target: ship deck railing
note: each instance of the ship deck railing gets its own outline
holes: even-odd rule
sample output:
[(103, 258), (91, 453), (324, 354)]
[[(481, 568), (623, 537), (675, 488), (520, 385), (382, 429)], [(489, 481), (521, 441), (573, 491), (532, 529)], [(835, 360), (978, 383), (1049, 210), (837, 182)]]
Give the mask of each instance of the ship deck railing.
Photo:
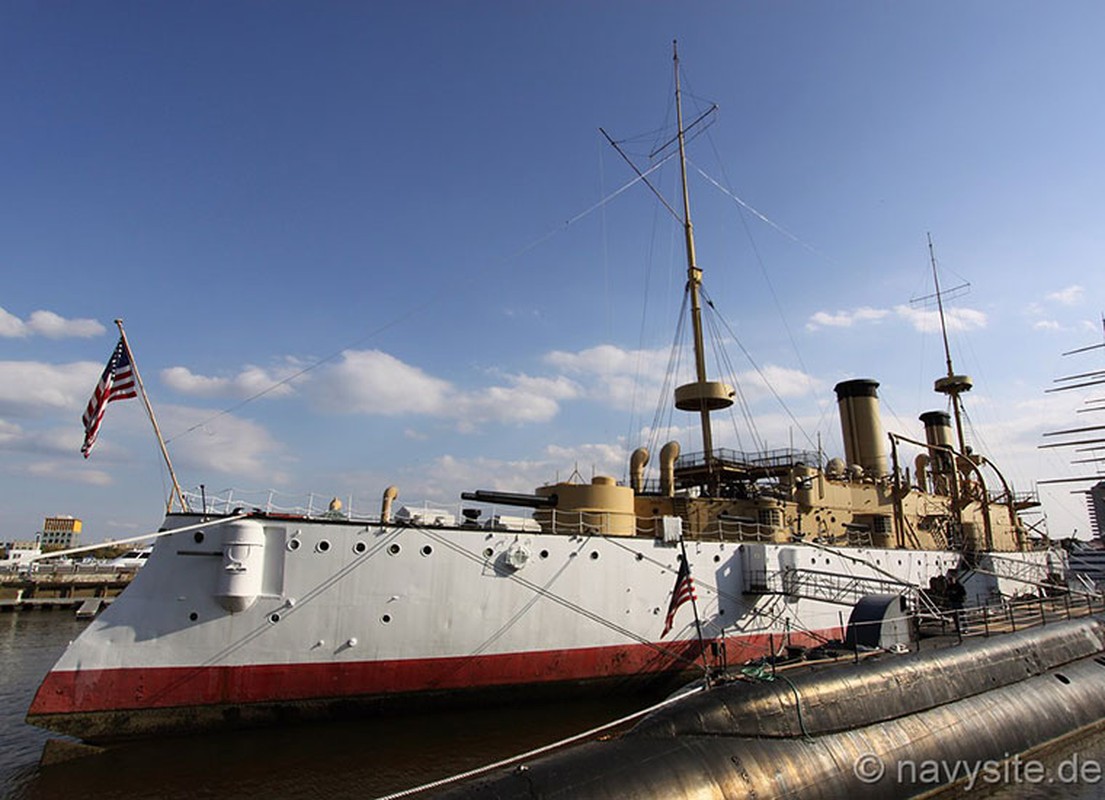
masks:
[(1016, 491), (1011, 494), (1003, 489), (995, 489), (989, 491), (987, 497), (990, 504), (1006, 505), (1012, 502), (1013, 507), (1017, 509), (1025, 509), (1037, 507), (1041, 504), (1038, 491)]
[(844, 606), (854, 606), (862, 597), (872, 594), (906, 594), (912, 596), (916, 589), (912, 584), (876, 575), (847, 575), (835, 572), (802, 568), (787, 567), (781, 570), (749, 570), (747, 576), (748, 591), (759, 594), (776, 594), (834, 603)]
[[(389, 524), (455, 527), (522, 533), (535, 533), (542, 529), (539, 520), (544, 521), (548, 530), (567, 535), (599, 535), (608, 534), (663, 538), (663, 517), (634, 517), (631, 525), (627, 523), (628, 514), (616, 512), (564, 511), (553, 509), (531, 516), (516, 507), (491, 505), (479, 508), (479, 516), (470, 518), (466, 513), (474, 510), (471, 501), (454, 504), (398, 503), (405, 516), (394, 513)], [(342, 499), (341, 508), (331, 510), (333, 495), (315, 493), (299, 496), (272, 490), (245, 490), (228, 489), (210, 493), (183, 492), (191, 512), (228, 516), (248, 509), (271, 515), (320, 520), (348, 520), (371, 525), (381, 525), (378, 501), (374, 502), (370, 513), (366, 508), (368, 500), (350, 495)], [(790, 533), (772, 524), (756, 520), (721, 516), (713, 519), (703, 528), (691, 528), (684, 520), (683, 535), (688, 539), (725, 542), (772, 542), (790, 538)], [(850, 530), (838, 537), (819, 537), (816, 541), (835, 546), (873, 546), (872, 534), (866, 530)]]
[(124, 567), (110, 564), (106, 561), (85, 563), (81, 562), (65, 563), (52, 563), (47, 560), (38, 560), (31, 562), (18, 562), (0, 565), (0, 578), (16, 575), (32, 574), (46, 576), (63, 576), (96, 575), (119, 573), (134, 573), (138, 567)]
[(919, 615), (921, 635), (954, 635), (960, 638), (983, 637), (1026, 629), (1105, 612), (1105, 593), (1086, 591), (1067, 591), (1057, 586), (1055, 595), (1045, 596), (1004, 598), (997, 602), (956, 609), (941, 609), (939, 613)]
[[(817, 468), (820, 466), (820, 455), (815, 451), (807, 451), (790, 448), (783, 448), (751, 453), (725, 448), (718, 448), (712, 451), (711, 464), (723, 468), (746, 470), (771, 470), (788, 469), (795, 466), (805, 466)], [(706, 452), (696, 452), (682, 455), (676, 461), (674, 466), (676, 471), (696, 469), (707, 465)]]

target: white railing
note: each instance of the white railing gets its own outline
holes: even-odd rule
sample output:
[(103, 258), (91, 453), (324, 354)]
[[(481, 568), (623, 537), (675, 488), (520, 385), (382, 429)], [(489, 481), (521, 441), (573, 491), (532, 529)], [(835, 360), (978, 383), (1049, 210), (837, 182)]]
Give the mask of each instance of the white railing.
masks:
[[(532, 513), (517, 507), (474, 504), (470, 501), (454, 503), (407, 503), (395, 501), (390, 523), (447, 527), (456, 527), (532, 533), (542, 529), (564, 535), (627, 535), (662, 538), (662, 517), (640, 518), (626, 512), (561, 511), (556, 509), (543, 509)], [(346, 519), (371, 524), (380, 524), (380, 496), (358, 498), (352, 494), (339, 498), (342, 507), (331, 512), (330, 507), (334, 495), (321, 493), (293, 494), (271, 489), (229, 489), (201, 492), (197, 489), (185, 491), (184, 496), (192, 512), (216, 515), (227, 515), (255, 510), (269, 514), (295, 516), (317, 519)], [(774, 542), (784, 529), (752, 520), (714, 519), (704, 530), (692, 531), (684, 523), (684, 533), (687, 538), (737, 542)], [(870, 532), (849, 531), (845, 536), (837, 537), (831, 542), (856, 546), (873, 546)], [(467, 520), (464, 510), (479, 509), (480, 515)]]

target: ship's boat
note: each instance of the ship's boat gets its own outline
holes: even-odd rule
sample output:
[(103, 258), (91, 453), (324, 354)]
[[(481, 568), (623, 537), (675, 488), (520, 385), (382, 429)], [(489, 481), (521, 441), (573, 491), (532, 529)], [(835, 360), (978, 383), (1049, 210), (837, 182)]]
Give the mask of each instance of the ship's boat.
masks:
[(696, 262), (686, 183), (685, 137), (676, 63), (677, 146), (682, 172), (688, 303), (694, 339), (695, 380), (674, 389), (675, 406), (698, 417), (703, 449), (684, 455), (675, 441), (663, 446), (650, 479), (648, 450), (633, 452), (626, 485), (606, 476), (552, 483), (525, 494), (472, 491), (463, 514), (393, 508), (399, 492), (389, 486), (377, 516), (348, 515), (336, 504), (323, 513), (289, 514), (250, 508), (171, 509), (150, 557), (126, 591), (72, 643), (45, 677), (28, 711), (29, 722), (90, 741), (356, 710), (624, 688), (646, 680), (680, 680), (687, 673), (842, 636), (849, 608), (867, 594), (898, 594), (910, 608), (923, 608), (955, 576), (973, 601), (1043, 591), (1063, 580), (1063, 560), (1029, 533), (1017, 513), (1035, 501), (1015, 494), (988, 459), (967, 447), (960, 418), (961, 396), (972, 383), (951, 369), (935, 385), (949, 408), (922, 414), (923, 432), (912, 438), (883, 432), (875, 380), (849, 380), (836, 385), (844, 458), (791, 449), (745, 452), (714, 447), (711, 416), (733, 404), (734, 388), (708, 376), (700, 291), (704, 274)]

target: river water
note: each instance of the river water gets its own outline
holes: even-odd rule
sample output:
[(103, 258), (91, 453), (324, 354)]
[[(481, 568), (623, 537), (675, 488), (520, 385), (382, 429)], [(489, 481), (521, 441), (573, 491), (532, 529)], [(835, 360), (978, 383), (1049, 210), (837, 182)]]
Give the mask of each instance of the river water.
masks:
[[(447, 713), (325, 723), (151, 740), (120, 745), (103, 754), (43, 768), (37, 766), (42, 747), (51, 734), (23, 723), (24, 714), (42, 677), (84, 625), (66, 610), (0, 613), (0, 799), (21, 800), (118, 798), (251, 800), (258, 797), (301, 798), (373, 798), (466, 771), (618, 719), (657, 699), (644, 697), (617, 697)], [(1019, 761), (1021, 768), (983, 771), (969, 788), (961, 787), (947, 796), (1004, 800), (1095, 800), (1105, 797), (1105, 733), (1098, 733)]]
[(42, 768), (37, 766), (44, 742), (53, 735), (22, 722), (40, 680), (85, 624), (66, 611), (25, 611), (0, 614), (0, 799), (19, 800), (118, 798), (252, 800), (256, 798), (372, 798), (466, 771), (550, 743), (632, 713), (655, 698), (613, 697), (577, 702), (561, 702), (359, 721), (344, 721), (151, 740), (120, 745), (100, 755)]

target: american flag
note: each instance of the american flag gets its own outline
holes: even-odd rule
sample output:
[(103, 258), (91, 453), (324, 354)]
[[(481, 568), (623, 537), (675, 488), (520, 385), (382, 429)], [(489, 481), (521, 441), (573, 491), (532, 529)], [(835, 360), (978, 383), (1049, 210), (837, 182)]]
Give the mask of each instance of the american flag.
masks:
[(661, 637), (662, 638), (668, 634), (672, 628), (675, 615), (679, 607), (685, 603), (697, 599), (694, 590), (694, 584), (691, 576), (687, 559), (684, 557), (681, 562), (665, 621), (665, 625)]
[(117, 400), (137, 397), (134, 374), (128, 349), (124, 340), (121, 336), (119, 341), (107, 363), (82, 418), (85, 430), (85, 439), (80, 451), (87, 459), (93, 447), (108, 403)]

